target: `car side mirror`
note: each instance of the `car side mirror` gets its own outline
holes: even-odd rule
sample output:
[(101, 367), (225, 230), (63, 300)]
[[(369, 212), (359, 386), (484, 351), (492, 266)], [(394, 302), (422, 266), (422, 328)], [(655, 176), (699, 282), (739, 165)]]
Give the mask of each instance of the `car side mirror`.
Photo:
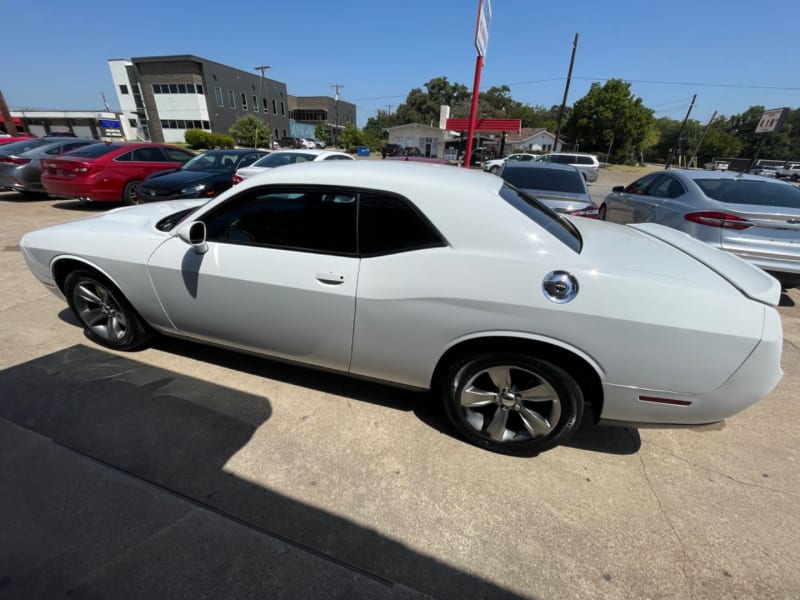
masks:
[(205, 224), (201, 221), (194, 221), (180, 227), (177, 233), (177, 236), (192, 247), (193, 251), (198, 254), (205, 254), (208, 250), (208, 246), (206, 240), (206, 229)]
[(612, 192), (615, 193), (620, 193), (624, 192), (624, 186), (615, 186), (613, 187), (612, 188)]

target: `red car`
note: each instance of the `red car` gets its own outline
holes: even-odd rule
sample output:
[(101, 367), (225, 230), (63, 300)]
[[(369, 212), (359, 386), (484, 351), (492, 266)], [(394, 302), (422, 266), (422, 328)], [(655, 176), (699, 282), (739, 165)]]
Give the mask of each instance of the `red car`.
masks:
[(27, 140), (36, 139), (31, 134), (24, 132), (16, 134), (16, 136), (12, 136), (6, 135), (0, 136), (0, 145), (4, 145), (10, 143)]
[(42, 161), (42, 182), (47, 192), (52, 195), (79, 198), (86, 201), (122, 201), (133, 204), (138, 202), (137, 187), (152, 172), (177, 168), (194, 156), (191, 152), (178, 147), (164, 144), (135, 142), (94, 143), (72, 151), (55, 158)]

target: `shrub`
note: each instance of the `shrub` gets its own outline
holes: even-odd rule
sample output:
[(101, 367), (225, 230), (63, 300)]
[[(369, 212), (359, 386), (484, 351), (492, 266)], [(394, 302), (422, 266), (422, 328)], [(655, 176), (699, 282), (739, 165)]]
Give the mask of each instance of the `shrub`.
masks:
[(191, 149), (201, 149), (213, 147), (211, 144), (213, 134), (203, 130), (193, 129), (185, 131), (185, 140)]
[(235, 144), (234, 140), (231, 136), (220, 134), (210, 134), (210, 148), (233, 148)]

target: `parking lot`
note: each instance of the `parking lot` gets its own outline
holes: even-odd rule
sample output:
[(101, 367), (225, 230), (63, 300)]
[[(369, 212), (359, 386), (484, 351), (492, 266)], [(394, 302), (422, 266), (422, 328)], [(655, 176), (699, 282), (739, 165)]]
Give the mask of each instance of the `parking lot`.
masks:
[[(796, 405), (800, 390), (800, 290), (785, 292), (780, 309), (784, 325), (783, 380), (770, 396), (727, 422), (705, 427), (669, 430), (596, 427), (586, 421), (571, 442), (532, 459), (500, 456), (466, 444), (453, 432), (437, 402), (428, 396), (163, 337), (139, 353), (114, 353), (88, 342), (64, 303), (39, 284), (28, 271), (17, 247), (21, 236), (32, 229), (96, 214), (111, 207), (43, 197), (23, 200), (11, 191), (0, 194), (0, 282), (0, 541), (0, 587), (15, 597), (212, 597), (582, 598), (796, 598), (800, 589), (800, 517), (794, 503), (800, 496), (800, 439)], [(642, 170), (603, 170), (589, 191), (597, 202), (614, 186), (631, 182)]]

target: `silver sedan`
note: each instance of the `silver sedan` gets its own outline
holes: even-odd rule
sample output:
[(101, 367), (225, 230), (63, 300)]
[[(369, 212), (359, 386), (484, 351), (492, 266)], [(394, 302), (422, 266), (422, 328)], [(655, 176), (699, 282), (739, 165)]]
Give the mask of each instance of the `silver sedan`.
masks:
[(787, 287), (800, 283), (800, 190), (797, 186), (763, 177), (726, 172), (682, 170), (668, 170), (648, 174), (628, 185), (615, 187), (600, 207), (600, 218), (619, 223), (657, 223), (680, 230), (706, 243), (734, 254), (774, 275)]

